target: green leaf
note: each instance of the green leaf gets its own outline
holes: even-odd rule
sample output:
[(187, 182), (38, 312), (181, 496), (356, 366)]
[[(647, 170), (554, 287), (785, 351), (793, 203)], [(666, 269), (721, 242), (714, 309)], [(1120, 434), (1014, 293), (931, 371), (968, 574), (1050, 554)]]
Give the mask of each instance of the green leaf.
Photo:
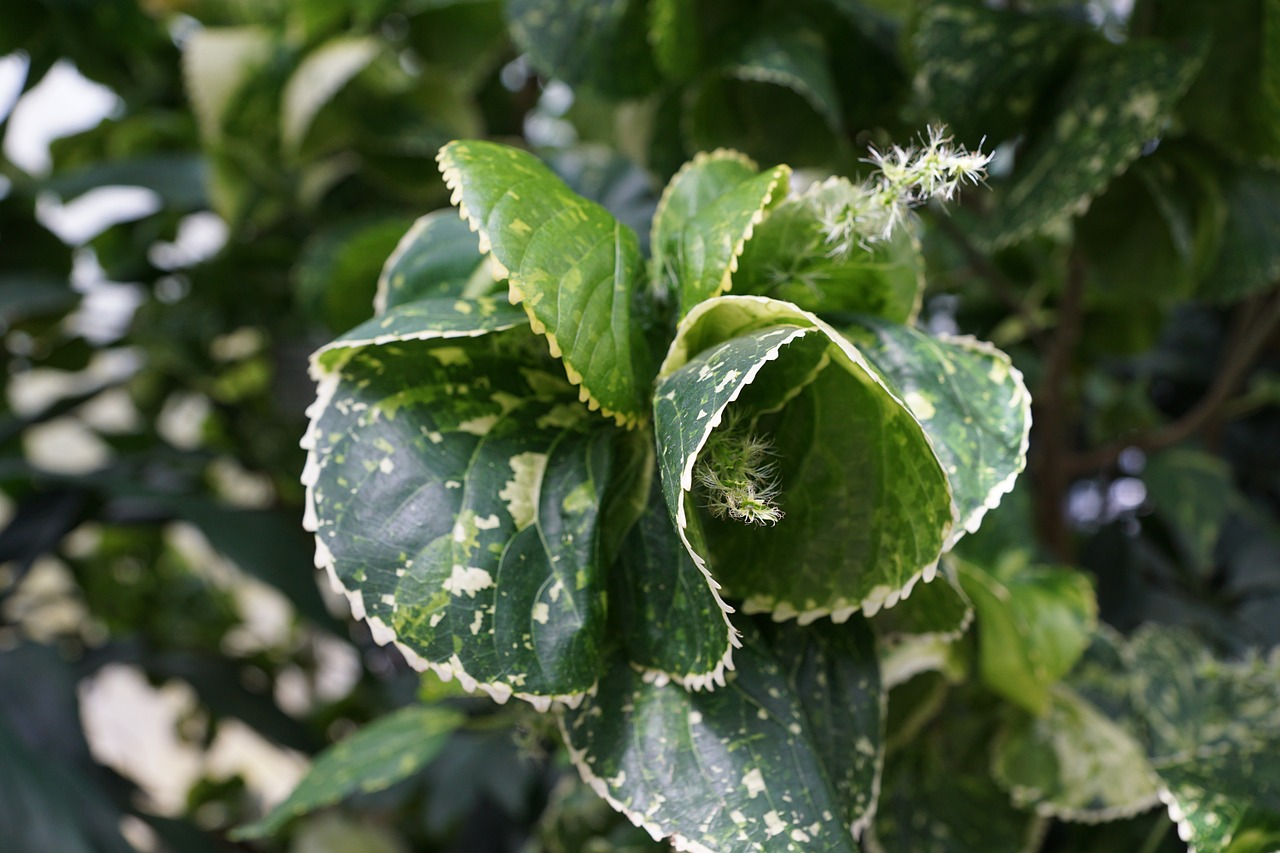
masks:
[(1202, 577), (1208, 578), (1214, 571), (1214, 550), (1227, 516), (1244, 501), (1234, 487), (1230, 467), (1222, 457), (1185, 449), (1175, 448), (1150, 457), (1142, 475), (1156, 513), (1165, 521), (1173, 538), (1180, 546), (1188, 566)]
[(653, 218), (652, 237), (651, 282), (677, 295), (682, 317), (696, 305), (730, 289), (732, 275), (754, 228), (764, 219), (769, 208), (787, 195), (789, 168), (780, 165), (760, 174), (755, 164), (737, 152), (722, 150), (699, 154), (681, 168), (667, 185)]
[(931, 582), (918, 584), (892, 608), (882, 610), (875, 615), (872, 622), (883, 644), (893, 646), (895, 638), (913, 637), (932, 637), (949, 642), (959, 638), (968, 628), (973, 620), (974, 608), (961, 587), (953, 565), (944, 559), (941, 570)]
[(684, 0), (652, 0), (650, 5), (649, 26), (649, 40), (653, 48), (655, 63), (664, 75), (678, 81), (684, 81), (693, 76), (702, 57), (699, 35), (698, 5)]
[(465, 714), (445, 707), (416, 705), (407, 707), (379, 719), (321, 753), (308, 773), (288, 797), (260, 821), (234, 829), (230, 837), (238, 841), (273, 836), (294, 818), (333, 804), (352, 794), (381, 791), (419, 771), (441, 751), (452, 732), (466, 721)]
[(1273, 853), (1280, 841), (1280, 816), (1251, 808), (1243, 802), (1186, 783), (1170, 785), (1162, 794), (1170, 817), (1177, 825), (1179, 837), (1188, 844), (1192, 853)]
[(800, 196), (786, 199), (756, 228), (740, 259), (734, 285), (738, 293), (768, 296), (793, 302), (806, 310), (824, 314), (846, 312), (872, 315), (903, 323), (911, 321), (917, 313), (924, 284), (924, 265), (919, 242), (911, 227), (898, 227), (889, 239), (846, 253), (833, 253), (824, 233), (824, 217), (832, 206), (840, 204), (858, 191), (846, 178), (833, 178), (813, 185)]
[(1065, 59), (1075, 53), (1087, 29), (1069, 22), (1060, 14), (1026, 14), (1007, 8), (992, 8), (976, 0), (933, 0), (921, 4), (920, 18), (912, 39), (913, 52), (920, 59), (913, 85), (922, 109), (944, 121), (961, 139), (975, 144), (982, 136), (998, 142), (1020, 132), (1033, 111), (1042, 92), (1060, 71)]
[(615, 610), (629, 662), (691, 689), (723, 685), (726, 666), (731, 666), (731, 653), (740, 641), (715, 590), (714, 583), (694, 562), (673, 528), (658, 481), (654, 479), (647, 510), (625, 539), (611, 574), (611, 608)]
[(652, 684), (621, 661), (601, 680), (599, 690), (577, 709), (564, 711), (560, 722), (572, 758), (586, 781), (617, 808), (656, 837), (673, 836), (678, 849), (786, 851), (821, 850), (854, 852), (854, 841), (871, 814), (882, 757), (883, 711), (873, 637), (862, 619), (840, 626), (827, 623), (803, 629), (778, 625), (767, 635), (748, 629), (743, 647), (735, 656), (736, 670), (725, 687), (710, 693), (689, 693), (674, 684)]
[(996, 214), (984, 224), (980, 237), (995, 248), (1012, 244), (1050, 227), (1079, 212), (1140, 154), (1144, 143), (1161, 134), (1179, 97), (1185, 92), (1203, 57), (1157, 41), (1130, 41), (1121, 46), (1101, 45), (1086, 56), (1062, 99), (1062, 105), (1048, 132), (1019, 160), (1000, 199)]
[(949, 853), (1030, 853), (1039, 849), (1048, 823), (1044, 819), (1016, 808), (991, 778), (988, 761), (991, 708), (952, 701), (920, 733), (888, 754), (875, 818), (864, 842), (867, 853), (918, 853), (922, 851), (945, 851)]
[(374, 284), (384, 260), (396, 245), (407, 224), (400, 216), (371, 222), (345, 223), (321, 229), (307, 242), (293, 270), (299, 301), (335, 333), (368, 319), (373, 314)]
[(479, 249), (479, 239), (452, 210), (440, 210), (420, 217), (400, 239), (393, 252), (387, 257), (378, 280), (374, 303), (376, 313), (381, 315), (401, 304), (413, 302), (426, 297), (451, 296), (472, 298), (487, 295), (495, 285), (494, 277)]
[(859, 347), (920, 421), (946, 471), (960, 522), (954, 529), (947, 545), (952, 545), (967, 531), (976, 531), (988, 511), (995, 508), (1011, 489), (1025, 465), (1031, 422), (1031, 399), (1022, 376), (1003, 352), (971, 337), (938, 338), (898, 324), (866, 319), (844, 333)]
[(957, 558), (956, 562), (962, 587), (977, 610), (980, 670), (985, 683), (993, 690), (1036, 715), (1044, 715), (1050, 708), (1050, 687), (1070, 671), (1087, 647), (1097, 619), (1097, 607), (1092, 588), (1085, 574), (1064, 568), (1028, 567), (1006, 577), (993, 576), (976, 565)]
[(484, 333), (515, 321), (498, 302), (459, 300), (452, 309), (427, 305), (417, 330), (373, 346), (382, 324), (399, 320), (423, 303), (405, 305), (316, 354), (313, 364), (321, 385), (307, 440), (308, 527), (317, 533), (317, 559), (381, 642), (394, 641), (416, 667), (459, 678), (469, 691), (479, 686), (501, 701), (513, 692), (545, 708), (551, 698), (578, 695), (595, 683), (604, 621), (604, 566), (597, 517), (612, 458), (612, 432), (572, 398), (572, 388), (554, 374), (554, 362), (537, 357), (538, 341), (525, 327)]
[(770, 26), (744, 46), (736, 57), (728, 63), (725, 73), (740, 80), (770, 83), (789, 89), (804, 98), (835, 133), (839, 133), (843, 123), (839, 97), (827, 63), (826, 49), (820, 34), (808, 28)]
[[(897, 602), (919, 579), (931, 577), (951, 522), (951, 500), (944, 474), (920, 425), (851, 343), (817, 318), (789, 304), (756, 297), (725, 296), (702, 303), (684, 319), (662, 368), (654, 406), (659, 466), (668, 509), (698, 565), (707, 565), (732, 596), (743, 598), (746, 612), (772, 612), (777, 620), (799, 616), (805, 622), (827, 613), (842, 619), (861, 609), (869, 614)], [(713, 432), (723, 424), (743, 424), (771, 444), (784, 519), (768, 528), (704, 516), (708, 547), (696, 547), (691, 519), (712, 495), (694, 485), (694, 470)]]
[(529, 55), (533, 65), (548, 76), (558, 78), (574, 86), (581, 85), (613, 97), (632, 97), (645, 94), (653, 88), (658, 76), (646, 37), (647, 3), (642, 0), (508, 0), (506, 6), (511, 35), (518, 47)]
[(1007, 790), (1018, 807), (1033, 807), (1041, 815), (1068, 820), (1095, 822), (1131, 816), (1155, 806), (1160, 782), (1139, 743), (1085, 699), (1065, 686), (1057, 685), (1050, 691), (1047, 708), (1043, 716), (1018, 715), (1004, 725), (993, 744), (992, 767), (994, 778)]
[(341, 89), (373, 62), (381, 50), (380, 42), (372, 36), (345, 35), (330, 40), (309, 53), (296, 68), (286, 84), (282, 96), (281, 123), (280, 130), (282, 145), (287, 152), (296, 153), (301, 147), (316, 117)]
[(336, 368), (347, 350), (360, 347), (411, 341), (475, 336), (525, 325), (528, 319), (520, 308), (493, 297), (464, 298), (434, 297), (396, 305), (387, 312), (352, 329), (318, 350), (314, 357), (325, 368)]
[(561, 357), (571, 382), (581, 386), (581, 399), (626, 426), (647, 418), (653, 365), (642, 331), (634, 321), (633, 301), (643, 285), (643, 266), (636, 236), (601, 207), (574, 194), (549, 169), (528, 153), (487, 142), (466, 141), (447, 144), (439, 154), (440, 167), (462, 215), (480, 235), (481, 252), (492, 252), (497, 276), (508, 278), (512, 300), (522, 301), (536, 331), (546, 334), (553, 356)]
[(1280, 172), (1272, 168), (1255, 167), (1241, 170), (1226, 180), (1224, 187), (1226, 215), (1216, 261), (1200, 285), (1199, 292), (1203, 297), (1219, 302), (1236, 301), (1269, 289), (1280, 279)]

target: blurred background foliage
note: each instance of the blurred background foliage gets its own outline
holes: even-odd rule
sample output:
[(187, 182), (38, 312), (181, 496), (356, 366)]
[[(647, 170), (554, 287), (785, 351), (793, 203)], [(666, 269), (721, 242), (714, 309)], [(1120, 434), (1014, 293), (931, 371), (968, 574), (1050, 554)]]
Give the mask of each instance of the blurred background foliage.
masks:
[[(1103, 621), (1126, 633), (1150, 621), (1189, 627), (1220, 654), (1270, 649), (1280, 642), (1280, 295), (1280, 7), (1273, 0), (1096, 2), (916, 0), (13, 0), (0, 4), (0, 55), (18, 86), (0, 105), (0, 385), (6, 402), (0, 426), (0, 826), (9, 850), (645, 850), (655, 846), (576, 782), (547, 723), (516, 703), (498, 708), (413, 672), (322, 590), (300, 522), (303, 413), (313, 394), (304, 363), (311, 349), (369, 316), (379, 268), (416, 216), (448, 204), (432, 158), (445, 140), (478, 135), (535, 148), (574, 186), (643, 231), (664, 180), (695, 151), (724, 145), (816, 175), (861, 173), (867, 146), (908, 142), (930, 121), (947, 121), (960, 142), (996, 150), (989, 191), (971, 191), (951, 213), (921, 210), (929, 283), (921, 323), (933, 332), (971, 333), (1007, 349), (1032, 385), (1036, 417), (1029, 474), (964, 554), (982, 565), (1074, 564), (1091, 577)], [(290, 822), (277, 840), (230, 841), (230, 828), (259, 818), (301, 778), (312, 755), (375, 719), (383, 736), (415, 732), (411, 759), (372, 790), (319, 792), (312, 806), (342, 804)], [(1048, 850), (1184, 850), (1160, 809), (1099, 828), (1039, 821), (996, 798)], [(102, 120), (53, 141), (46, 162), (15, 157), (12, 139), (25, 111), (75, 112), (53, 83), (69, 77), (98, 84)], [(945, 669), (896, 688), (937, 695), (930, 737), (982, 738), (956, 721), (985, 702)], [(959, 836), (986, 812), (936, 809)], [(1264, 851), (1277, 823), (1268, 817), (1252, 835)], [(918, 733), (929, 719), (893, 722)]]

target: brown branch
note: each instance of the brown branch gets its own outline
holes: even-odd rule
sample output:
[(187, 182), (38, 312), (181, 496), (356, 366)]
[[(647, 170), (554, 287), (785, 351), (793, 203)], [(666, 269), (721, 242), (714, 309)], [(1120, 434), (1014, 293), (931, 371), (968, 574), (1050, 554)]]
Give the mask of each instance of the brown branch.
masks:
[(1033, 399), (1034, 452), (1031, 471), (1034, 488), (1035, 521), (1039, 541), (1060, 559), (1070, 562), (1072, 557), (1071, 541), (1064, 513), (1064, 500), (1072, 479), (1067, 463), (1072, 441), (1071, 425), (1075, 419), (1069, 416), (1066, 388), (1082, 328), (1085, 309), (1085, 267), (1079, 255), (1073, 252), (1069, 260), (1065, 286), (1058, 308), (1058, 324), (1046, 352), (1044, 373)]
[(1158, 450), (1178, 444), (1195, 435), (1212, 424), (1231, 401), (1240, 383), (1244, 380), (1258, 355), (1274, 336), (1280, 325), (1280, 293), (1275, 293), (1269, 301), (1259, 306), (1253, 303), (1242, 306), (1243, 328), (1231, 337), (1228, 350), (1217, 373), (1205, 395), (1181, 417), (1153, 431), (1137, 434), (1071, 457), (1066, 466), (1071, 475), (1080, 475), (1115, 465), (1123, 451), (1131, 447), (1146, 451)]

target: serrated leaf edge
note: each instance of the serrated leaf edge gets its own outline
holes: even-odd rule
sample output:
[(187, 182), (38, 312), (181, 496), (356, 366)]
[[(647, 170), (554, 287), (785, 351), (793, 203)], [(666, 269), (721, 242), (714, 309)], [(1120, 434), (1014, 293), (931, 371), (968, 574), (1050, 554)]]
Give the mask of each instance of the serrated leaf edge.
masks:
[[(944, 545), (958, 522), (956, 507), (950, 484), (931, 438), (907, 405), (886, 383), (855, 346), (834, 328), (813, 314), (790, 302), (753, 295), (727, 295), (701, 302), (682, 320), (658, 374), (661, 379), (687, 362), (689, 354), (679, 347), (683, 330), (724, 300), (747, 300), (778, 307), (792, 315), (779, 318), (779, 323), (799, 321), (812, 324), (787, 336), (768, 351), (764, 357), (745, 374), (723, 406), (709, 415), (703, 434), (686, 461), (680, 480), (681, 499), (676, 511), (677, 531), (693, 559), (712, 584), (717, 601), (727, 608), (718, 594), (720, 586), (684, 534), (688, 524), (683, 497), (692, 492), (692, 479), (697, 457), (713, 430), (719, 425), (724, 411), (737, 398), (765, 364), (777, 358), (782, 347), (814, 330), (824, 333), (843, 355), (858, 367), (894, 401), (898, 404), (919, 430), (939, 467), (951, 510), (951, 519), (943, 534)], [(931, 582), (937, 574), (939, 557), (918, 569), (897, 591), (877, 586), (858, 603), (801, 610), (789, 603), (749, 597), (743, 601), (742, 612), (747, 615), (768, 613), (776, 623), (795, 618), (802, 627), (826, 615), (839, 625), (860, 611), (869, 618), (882, 608), (890, 608), (909, 595), (917, 582)]]
[(433, 222), (450, 215), (451, 211), (442, 209), (418, 217), (402, 237), (384, 263), (377, 281), (373, 305), (376, 317), (386, 313), (390, 290), (390, 273)]
[[(520, 304), (526, 312), (533, 331), (547, 340), (550, 354), (560, 362), (570, 383), (579, 388), (579, 399), (592, 411), (598, 411), (605, 417), (612, 418), (619, 427), (632, 430), (643, 422), (643, 416), (614, 411), (604, 406), (583, 383), (583, 376), (562, 358), (562, 350), (555, 336), (536, 316), (528, 304), (519, 279), (494, 256), (487, 230), (478, 218), (473, 215), (463, 200), (463, 182), (461, 170), (453, 164), (446, 144), (436, 155), (436, 160), (446, 185), (451, 192), (450, 201), (472, 232), (478, 233), (480, 254), (488, 257), (497, 279), (507, 278), (509, 289), (508, 297), (511, 304)], [(615, 221), (615, 229), (623, 227)]]
[[(305, 488), (303, 528), (315, 536), (314, 565), (325, 571), (331, 589), (347, 599), (353, 618), (367, 623), (374, 642), (381, 646), (394, 645), (415, 670), (432, 672), (445, 682), (455, 678), (466, 693), (483, 692), (499, 704), (504, 704), (513, 696), (527, 702), (540, 712), (547, 712), (555, 702), (576, 708), (585, 697), (596, 692), (598, 681), (580, 693), (541, 695), (519, 692), (507, 683), (481, 681), (468, 673), (456, 654), (444, 662), (430, 661), (399, 640), (393, 628), (367, 611), (361, 589), (348, 589), (338, 576), (333, 555), (318, 534), (319, 522), (314, 492), (321, 471), (316, 450), (320, 419), (327, 410), (340, 383), (340, 370), (346, 359), (327, 368), (317, 360), (322, 353), (348, 348), (352, 354), (363, 345), (324, 346), (312, 356), (310, 372), (317, 385), (317, 396), (305, 413), (310, 422), (299, 445), (308, 452), (300, 482)], [(478, 338), (494, 330), (426, 332), (411, 337), (395, 336), (397, 340)]]
[[(1018, 459), (1015, 470), (989, 490), (981, 505), (958, 523), (944, 544), (944, 552), (951, 550), (965, 533), (974, 533), (979, 529), (986, 514), (999, 506), (1004, 496), (1012, 491), (1018, 478), (1026, 468), (1032, 422), (1031, 396), (1023, 373), (1014, 365), (1010, 356), (990, 343), (969, 335), (944, 335), (937, 336), (940, 341), (993, 357), (1004, 364), (1015, 387), (1014, 404), (1018, 406), (1024, 426), (1019, 446)], [(954, 512), (958, 517), (958, 508)]]

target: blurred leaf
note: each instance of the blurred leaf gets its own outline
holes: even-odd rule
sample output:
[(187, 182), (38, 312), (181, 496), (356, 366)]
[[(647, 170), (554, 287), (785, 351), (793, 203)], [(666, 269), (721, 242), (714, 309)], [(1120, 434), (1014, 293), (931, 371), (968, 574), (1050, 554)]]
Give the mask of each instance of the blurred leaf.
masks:
[(328, 41), (307, 55), (293, 73), (283, 91), (280, 130), (282, 143), (286, 151), (294, 153), (299, 150), (317, 115), (342, 88), (373, 61), (382, 48), (374, 38), (359, 36), (343, 36)]
[(151, 156), (96, 164), (56, 175), (45, 183), (45, 188), (60, 195), (65, 204), (91, 190), (106, 186), (122, 186), (141, 187), (157, 193), (166, 210), (193, 211), (207, 207), (205, 187), (207, 177), (204, 159), (194, 154), (158, 154)]
[(1224, 185), (1226, 214), (1216, 262), (1201, 283), (1199, 292), (1205, 298), (1218, 302), (1236, 301), (1272, 288), (1280, 281), (1280, 170), (1256, 167), (1241, 170), (1232, 175)]
[(646, 3), (641, 0), (507, 0), (506, 8), (512, 38), (521, 49), (528, 53), (534, 66), (548, 77), (558, 78), (572, 85), (582, 85), (613, 97), (633, 97), (646, 94), (657, 81), (657, 73), (646, 37)]
[(1192, 570), (1201, 577), (1208, 577), (1214, 570), (1214, 550), (1224, 523), (1231, 512), (1240, 506), (1242, 499), (1234, 488), (1232, 474), (1226, 462), (1219, 457), (1196, 451), (1174, 448), (1150, 457), (1142, 476), (1147, 488), (1148, 499), (1165, 522), (1172, 536), (1181, 546), (1181, 556)]
[(335, 803), (354, 793), (380, 791), (417, 772), (442, 750), (451, 734), (466, 719), (461, 713), (440, 706), (411, 706), (381, 718), (318, 755), (311, 769), (286, 800), (276, 807), (259, 822), (235, 829), (231, 836), (238, 841), (274, 835), (291, 820), (301, 815)]

